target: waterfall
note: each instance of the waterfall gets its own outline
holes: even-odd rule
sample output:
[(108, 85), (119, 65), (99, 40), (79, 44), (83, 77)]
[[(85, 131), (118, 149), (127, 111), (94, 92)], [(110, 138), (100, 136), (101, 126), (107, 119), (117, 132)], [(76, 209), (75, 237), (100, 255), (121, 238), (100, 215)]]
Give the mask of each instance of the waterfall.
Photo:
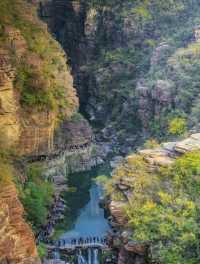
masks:
[[(87, 261), (83, 254), (81, 249), (80, 248), (76, 254), (77, 258), (77, 264), (99, 264), (99, 258), (98, 260), (99, 254), (99, 249), (95, 248), (97, 249), (88, 248), (87, 251)], [(58, 251), (54, 251), (53, 254), (53, 259), (56, 260), (60, 260), (60, 255)]]
[(88, 248), (88, 264), (92, 264), (92, 253), (91, 248)]
[(94, 183), (90, 189), (90, 199), (86, 205), (82, 208), (78, 217), (74, 225), (71, 230), (67, 231), (60, 239), (57, 244), (57, 247), (62, 249), (62, 247), (69, 248), (73, 250), (75, 258), (75, 262), (70, 261), (69, 259), (68, 263), (79, 264), (99, 264), (100, 252), (99, 248), (104, 247), (105, 238), (108, 230), (109, 230), (109, 226), (107, 221), (104, 216), (104, 211), (99, 205), (100, 198), (102, 195), (102, 191), (101, 187)]
[(82, 254), (82, 252), (80, 249), (77, 257), (78, 257), (78, 264), (87, 264), (87, 262), (85, 258)]
[(77, 263), (80, 264), (99, 264), (98, 255), (99, 255), (99, 251), (98, 249), (94, 249), (88, 248), (87, 253), (87, 262), (86, 259), (83, 255), (81, 250), (78, 251), (77, 256)]
[(99, 253), (98, 249), (94, 249), (93, 251), (94, 255), (93, 264), (99, 264), (98, 255), (98, 251)]
[(55, 250), (53, 253), (53, 259), (58, 260), (60, 259), (60, 256), (59, 251)]

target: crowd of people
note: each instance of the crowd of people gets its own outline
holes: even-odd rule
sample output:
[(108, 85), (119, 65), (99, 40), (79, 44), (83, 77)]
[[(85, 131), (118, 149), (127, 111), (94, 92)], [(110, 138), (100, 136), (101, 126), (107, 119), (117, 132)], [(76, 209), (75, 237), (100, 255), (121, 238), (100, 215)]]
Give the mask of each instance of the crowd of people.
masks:
[(55, 197), (54, 199), (54, 203), (53, 203), (51, 208), (50, 209), (48, 216), (46, 225), (43, 226), (37, 237), (37, 241), (38, 243), (42, 241), (43, 242), (49, 242), (49, 238), (53, 232), (54, 227), (56, 223), (61, 217), (65, 209), (65, 202), (59, 197)]

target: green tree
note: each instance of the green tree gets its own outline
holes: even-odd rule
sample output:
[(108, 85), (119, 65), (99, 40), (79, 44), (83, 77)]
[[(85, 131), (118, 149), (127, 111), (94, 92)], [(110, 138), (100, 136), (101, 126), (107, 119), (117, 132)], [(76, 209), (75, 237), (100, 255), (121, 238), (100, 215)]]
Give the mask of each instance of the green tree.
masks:
[(23, 204), (25, 208), (27, 220), (31, 223), (35, 231), (36, 230), (46, 221), (46, 220), (48, 213), (48, 208), (52, 201), (53, 196), (54, 192), (53, 185), (45, 179), (43, 175), (43, 171), (42, 167), (38, 164), (34, 164), (29, 167), (28, 168), (26, 173), (27, 175), (27, 181), (23, 187), (21, 193), (21, 197)]
[[(129, 221), (129, 225), (133, 230), (133, 239), (142, 242), (146, 242), (150, 244), (152, 253), (153, 260), (163, 264), (186, 264), (191, 263), (195, 264), (199, 263), (199, 237), (200, 233), (199, 224), (199, 218), (200, 208), (199, 204), (200, 190), (200, 152), (192, 152), (177, 159), (175, 163), (169, 168), (163, 168), (156, 172), (143, 172), (143, 180), (135, 169), (139, 159), (133, 158), (131, 162), (134, 166), (128, 173), (134, 177), (133, 196), (125, 210)], [(141, 167), (145, 168), (141, 162)]]
[(173, 118), (173, 119), (169, 121), (169, 132), (172, 136), (173, 135), (179, 136), (184, 134), (187, 130), (187, 123), (185, 119), (184, 118), (177, 117)]
[(38, 253), (40, 258), (43, 259), (47, 256), (47, 249), (45, 245), (46, 244), (40, 243), (37, 247)]

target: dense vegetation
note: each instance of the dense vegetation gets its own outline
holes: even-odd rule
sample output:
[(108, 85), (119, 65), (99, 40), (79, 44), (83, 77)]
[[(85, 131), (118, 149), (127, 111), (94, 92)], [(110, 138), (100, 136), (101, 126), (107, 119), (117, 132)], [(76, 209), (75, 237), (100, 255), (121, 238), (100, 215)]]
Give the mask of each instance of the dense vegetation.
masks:
[[(127, 158), (126, 165), (119, 166), (114, 173), (114, 179), (126, 177), (130, 177), (131, 181), (130, 187), (132, 191), (132, 197), (125, 207), (125, 213), (128, 218), (128, 225), (133, 231), (132, 238), (140, 243), (149, 243), (153, 261), (164, 264), (195, 264), (199, 263), (200, 254), (199, 247), (199, 239), (200, 231), (199, 227), (200, 203), (200, 152), (196, 151), (184, 155), (176, 160), (174, 164), (167, 168), (160, 168), (153, 171), (143, 157), (136, 154)], [(113, 192), (113, 187), (109, 187), (109, 191), (114, 199), (123, 201), (124, 197), (119, 194), (121, 193)]]
[[(32, 227), (35, 232), (38, 232), (39, 228), (44, 224), (47, 218), (49, 207), (52, 203), (54, 191), (53, 185), (45, 179), (42, 166), (39, 164), (33, 164), (28, 166), (23, 172), (26, 182), (22, 183), (20, 172), (18, 169), (19, 165), (16, 158), (16, 154), (5, 148), (0, 143), (0, 193), (3, 194), (5, 187), (9, 187), (14, 184), (18, 187), (19, 197), (23, 204), (25, 210), (26, 218), (29, 223)], [(40, 246), (41, 255), (44, 254), (44, 247)]]
[(40, 164), (34, 164), (30, 166), (29, 166), (26, 171), (27, 179), (25, 183), (21, 188), (21, 199), (25, 209), (26, 213), (26, 217), (28, 221), (32, 226), (34, 231), (38, 231), (45, 222), (47, 218), (49, 207), (52, 203), (53, 196), (54, 192), (53, 185), (46, 180), (43, 175), (43, 170)]
[[(198, 125), (200, 108), (199, 103), (199, 42), (194, 41), (194, 28), (200, 24), (200, 19), (199, 15), (200, 7), (199, 1), (195, 0), (186, 1), (182, 0), (175, 1), (171, 0), (162, 1), (150, 0), (100, 1), (90, 0), (88, 4), (89, 8), (97, 10), (97, 13), (91, 11), (90, 21), (97, 27), (95, 33), (95, 48), (89, 62), (88, 69), (91, 78), (89, 92), (91, 99), (88, 104), (87, 112), (94, 99), (97, 105), (92, 105), (91, 113), (97, 107), (95, 124), (113, 128), (112, 132), (116, 134), (122, 145), (126, 141), (127, 135), (138, 134), (141, 139), (141, 132), (145, 127), (146, 136), (155, 136), (160, 139), (168, 136), (168, 127), (172, 120), (185, 119), (185, 126), (190, 128)], [(143, 100), (143, 94), (138, 93), (140, 82), (148, 95)], [(158, 86), (162, 91), (162, 97), (158, 92)], [(166, 46), (159, 51), (158, 46)]]
[[(92, 106), (97, 112), (96, 124), (100, 127), (111, 127), (111, 139), (120, 139), (122, 145), (130, 135), (131, 140), (136, 133), (140, 136), (145, 129), (145, 137), (157, 137), (159, 140), (167, 136), (180, 136), (185, 134), (189, 128), (198, 127), (200, 120), (200, 39), (194, 39), (194, 29), (200, 22), (200, 0), (111, 0), (89, 0), (87, 4), (87, 10), (96, 9), (91, 20), (96, 30), (92, 53), (81, 69), (87, 72), (88, 76), (86, 99), (85, 112)], [(152, 258), (150, 261), (163, 264), (198, 264), (200, 260), (199, 228), (200, 202), (200, 152), (191, 152), (177, 159), (174, 164), (166, 168), (151, 169), (143, 157), (136, 154), (127, 158), (126, 164), (118, 167), (114, 175), (114, 180), (128, 177), (132, 180), (130, 186), (132, 196), (123, 210), (128, 219), (128, 226), (133, 232), (131, 239), (150, 244)], [(0, 4), (0, 48), (7, 53), (14, 72), (13, 83), (20, 104), (23, 110), (52, 111), (59, 114), (59, 118), (71, 116), (78, 105), (72, 87), (72, 81), (66, 65), (66, 59), (58, 44), (50, 36), (45, 26), (37, 19), (35, 7), (22, 0), (2, 0)], [(26, 213), (27, 220), (36, 232), (45, 223), (54, 192), (53, 185), (44, 178), (43, 169), (39, 163), (27, 167), (24, 172), (25, 178), (24, 184), (18, 182), (20, 194)], [(64, 197), (68, 202), (65, 220), (57, 225), (59, 232), (70, 226), (78, 212), (73, 208), (74, 204), (83, 205), (90, 195), (84, 191), (92, 184), (86, 178), (82, 178), (83, 182), (73, 182), (79, 179), (75, 177), (68, 181), (72, 188)], [(15, 177), (9, 154), (3, 151), (0, 155), (0, 188), (12, 182)], [(122, 193), (114, 188), (112, 179), (108, 184), (108, 192), (113, 200), (124, 200)], [(143, 146), (154, 148), (159, 146), (158, 140), (150, 139)], [(41, 258), (47, 254), (44, 245), (39, 244), (39, 251)], [(85, 196), (83, 200), (76, 192), (76, 183)], [(72, 117), (72, 122), (79, 122), (82, 118), (78, 113)], [(99, 181), (104, 182), (106, 178), (102, 177)]]
[(56, 41), (49, 34), (45, 25), (38, 20), (35, 7), (22, 0), (5, 0), (0, 2), (0, 10), (1, 14), (0, 21), (0, 47), (4, 50), (8, 51), (13, 68), (16, 70), (14, 84), (20, 95), (20, 102), (23, 107), (28, 107), (29, 109), (46, 110), (52, 110), (59, 113), (63, 116), (67, 117), (71, 115), (77, 106), (76, 96), (72, 87), (72, 80), (66, 65), (66, 57)]

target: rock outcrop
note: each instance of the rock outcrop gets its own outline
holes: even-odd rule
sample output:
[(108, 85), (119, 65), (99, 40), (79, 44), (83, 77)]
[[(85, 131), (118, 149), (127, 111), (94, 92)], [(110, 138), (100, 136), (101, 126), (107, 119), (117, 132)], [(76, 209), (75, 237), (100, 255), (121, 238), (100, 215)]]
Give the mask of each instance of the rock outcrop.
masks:
[(9, 61), (9, 57), (8, 52), (5, 51), (7, 50), (0, 49), (0, 128), (1, 134), (2, 132), (5, 137), (5, 139), (0, 140), (2, 141), (3, 140), (7, 147), (14, 146), (18, 143), (19, 138), (20, 134), (20, 128), (19, 119), (17, 113), (19, 105), (18, 105), (15, 92), (14, 93), (13, 84), (14, 72)]
[[(119, 1), (115, 2), (106, 1), (102, 2), (95, 1), (55, 1), (42, 1), (40, 8), (40, 15), (48, 24), (50, 29), (66, 51), (69, 56), (75, 83), (80, 100), (80, 109), (89, 119), (95, 127), (99, 140), (111, 143), (112, 147), (116, 152), (116, 145), (120, 154), (127, 154), (149, 136), (159, 136), (166, 135), (169, 121), (175, 115), (182, 115), (192, 119), (191, 112), (193, 106), (199, 105), (199, 100), (195, 101), (198, 97), (198, 75), (194, 74), (198, 71), (198, 65), (195, 61), (195, 51), (193, 61), (188, 59), (188, 51), (184, 56), (184, 49), (194, 40), (198, 45), (199, 25), (194, 27), (199, 12), (191, 12), (191, 7), (189, 3), (181, 2), (183, 9), (179, 10), (169, 4), (173, 11), (166, 14), (164, 7), (152, 1), (147, 5), (142, 2)], [(173, 64), (169, 62), (177, 51), (182, 46), (181, 53), (187, 62), (187, 67), (176, 57)], [(173, 32), (170, 27), (166, 29), (166, 20), (162, 17), (166, 17), (167, 21), (173, 21)], [(113, 130), (112, 137), (104, 137), (104, 130)], [(185, 24), (188, 32), (183, 36), (181, 29)], [(199, 119), (199, 107), (195, 107), (197, 121)], [(193, 4), (198, 11), (198, 4), (196, 0)], [(189, 57), (192, 56), (192, 46), (191, 48)], [(140, 10), (145, 10), (141, 15)], [(186, 100), (188, 95), (191, 100)], [(179, 23), (183, 19), (185, 23)]]
[(138, 102), (138, 117), (139, 117), (142, 124), (142, 126), (144, 134), (151, 130), (152, 120), (159, 121), (162, 117), (163, 113), (170, 111), (174, 102), (173, 96), (172, 93), (172, 84), (167, 80), (162, 80), (162, 79), (156, 81), (154, 87), (148, 87), (148, 85), (142, 80), (138, 81), (138, 83), (136, 89), (136, 94)]
[(2, 185), (0, 188), (0, 263), (23, 264), (40, 264), (40, 261), (38, 257), (34, 237), (32, 231), (30, 227), (23, 219), (24, 211), (18, 197), (16, 189), (13, 184), (10, 184), (3, 187)]
[[(78, 99), (73, 84), (73, 80), (70, 71), (67, 67), (66, 63), (67, 59), (63, 51), (48, 32), (46, 26), (38, 20), (34, 6), (20, 0), (13, 8), (13, 12), (18, 12), (18, 19), (26, 22), (28, 27), (32, 26), (39, 33), (27, 32), (27, 28), (21, 28), (13, 25), (12, 21), (7, 21), (2, 33), (6, 40), (1, 40), (0, 59), (0, 93), (1, 99), (0, 110), (0, 129), (7, 138), (10, 146), (15, 145), (20, 155), (47, 155), (53, 151), (54, 147), (54, 134), (60, 119), (69, 120), (76, 112), (78, 108)], [(48, 55), (45, 55), (45, 51), (41, 45), (44, 40), (51, 50)], [(46, 79), (43, 77), (46, 73)], [(37, 42), (33, 39), (37, 39)], [(38, 53), (43, 52), (43, 54)]]
[[(129, 202), (131, 203), (134, 198), (134, 189), (136, 178), (133, 173), (137, 173), (142, 178), (145, 173), (149, 173), (145, 176), (150, 177), (150, 173), (155, 172), (160, 168), (167, 168), (173, 164), (179, 156), (180, 157), (186, 153), (193, 151), (200, 151), (200, 133), (192, 134), (187, 138), (179, 141), (163, 143), (161, 146), (153, 149), (148, 149), (138, 150), (136, 159), (136, 154), (129, 155), (113, 172), (113, 177), (112, 184), (113, 188), (111, 192), (111, 200), (109, 204), (109, 209), (111, 214), (110, 223), (117, 232), (113, 234), (113, 247), (118, 249), (118, 263), (122, 264), (125, 263), (138, 264), (149, 263), (147, 261), (149, 254), (149, 247), (148, 243), (143, 243), (133, 240), (132, 232), (129, 228), (128, 222), (126, 218), (125, 208)], [(142, 165), (139, 165), (142, 160)], [(154, 180), (150, 178), (150, 180)]]
[(93, 136), (91, 128), (86, 120), (83, 119), (78, 121), (67, 121), (63, 122), (61, 126), (57, 130), (55, 134), (55, 146), (52, 152), (47, 156), (46, 161), (43, 162), (45, 169), (45, 174), (47, 179), (49, 179), (55, 183), (55, 187), (58, 192), (62, 191), (66, 187), (67, 175), (70, 173), (89, 170), (94, 166), (98, 165), (99, 161), (96, 156), (93, 150), (95, 147), (92, 141)]
[[(1, 21), (0, 52), (0, 149), (11, 150), (18, 154), (18, 159), (23, 158), (25, 162), (42, 161), (46, 169), (46, 177), (55, 182), (57, 195), (64, 189), (66, 181), (67, 167), (69, 166), (68, 172), (91, 167), (90, 161), (92, 149), (92, 132), (88, 123), (84, 119), (76, 121), (70, 119), (77, 113), (79, 104), (77, 95), (73, 85), (73, 79), (70, 70), (67, 65), (67, 57), (59, 45), (48, 32), (47, 26), (38, 19), (36, 10), (38, 1), (31, 1), (17, 0), (10, 9), (11, 2), (6, 0), (0, 7), (0, 11), (3, 15)], [(37, 252), (36, 245), (31, 227), (26, 224), (24, 218), (25, 213), (19, 199), (14, 183), (0, 186), (0, 263), (23, 264), (36, 264), (40, 263)], [(27, 177), (23, 175), (23, 184)], [(63, 186), (60, 190), (58, 185)]]

